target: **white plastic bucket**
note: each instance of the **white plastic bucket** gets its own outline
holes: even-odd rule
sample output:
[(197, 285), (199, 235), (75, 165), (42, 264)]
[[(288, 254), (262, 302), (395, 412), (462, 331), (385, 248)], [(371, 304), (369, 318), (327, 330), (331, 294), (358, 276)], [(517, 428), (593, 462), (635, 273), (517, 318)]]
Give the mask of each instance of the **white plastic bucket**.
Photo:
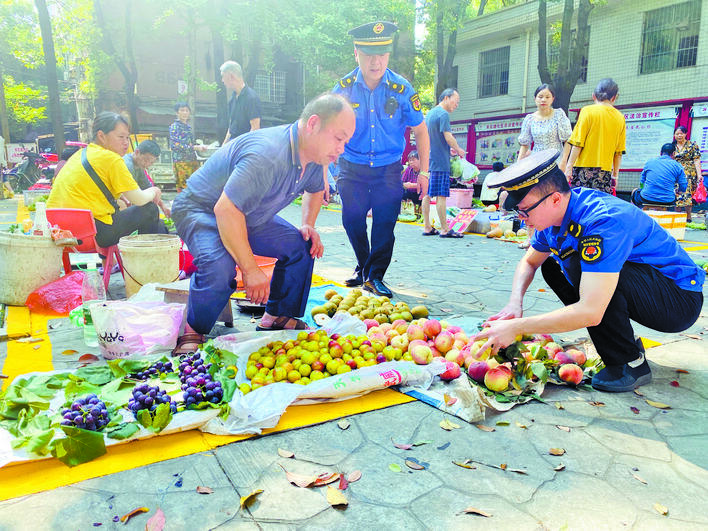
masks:
[(59, 278), (63, 269), (62, 264), (62, 258), (63, 248), (57, 245), (48, 237), (0, 232), (0, 303), (17, 306), (23, 306), (28, 295), (38, 288)]
[(142, 286), (148, 283), (171, 283), (178, 279), (179, 273), (179, 252), (181, 241), (178, 236), (167, 234), (142, 234), (123, 237), (119, 240), (118, 247), (122, 258), (126, 292), (126, 296), (129, 297), (138, 292)]

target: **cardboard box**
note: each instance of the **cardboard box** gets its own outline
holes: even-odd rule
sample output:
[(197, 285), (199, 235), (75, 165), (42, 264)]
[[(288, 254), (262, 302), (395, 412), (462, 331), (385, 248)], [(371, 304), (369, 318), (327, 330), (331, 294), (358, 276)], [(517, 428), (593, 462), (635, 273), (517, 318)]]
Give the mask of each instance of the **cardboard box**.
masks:
[(660, 226), (669, 232), (672, 236), (678, 240), (683, 240), (685, 236), (686, 222), (686, 212), (674, 212), (651, 210), (644, 210), (644, 212), (657, 222)]

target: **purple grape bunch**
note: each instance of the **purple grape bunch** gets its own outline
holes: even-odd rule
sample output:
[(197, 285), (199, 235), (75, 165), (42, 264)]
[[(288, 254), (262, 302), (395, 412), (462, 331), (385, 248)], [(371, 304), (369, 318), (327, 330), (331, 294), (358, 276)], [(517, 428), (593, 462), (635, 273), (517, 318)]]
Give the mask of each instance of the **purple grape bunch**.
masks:
[(157, 386), (152, 386), (145, 383), (133, 387), (132, 396), (128, 402), (128, 407), (136, 417), (139, 411), (147, 410), (153, 415), (159, 404), (166, 403), (170, 405), (170, 409), (173, 414), (177, 412), (177, 405), (173, 402), (167, 392), (161, 389)]
[(223, 395), (223, 390), (220, 382), (213, 380), (212, 376), (208, 372), (212, 365), (211, 363), (203, 363), (200, 352), (180, 358), (179, 370), (185, 405), (188, 407), (204, 402), (217, 403), (221, 402)]
[(61, 425), (66, 426), (72, 426), (92, 431), (98, 431), (104, 428), (109, 422), (109, 415), (105, 403), (98, 398), (95, 394), (89, 394), (85, 396), (75, 399), (69, 407), (62, 409), (63, 420), (61, 421)]
[(137, 372), (129, 374), (129, 378), (140, 380), (146, 380), (150, 378), (157, 378), (162, 374), (174, 372), (173, 371), (172, 361), (163, 362), (159, 361), (142, 371)]

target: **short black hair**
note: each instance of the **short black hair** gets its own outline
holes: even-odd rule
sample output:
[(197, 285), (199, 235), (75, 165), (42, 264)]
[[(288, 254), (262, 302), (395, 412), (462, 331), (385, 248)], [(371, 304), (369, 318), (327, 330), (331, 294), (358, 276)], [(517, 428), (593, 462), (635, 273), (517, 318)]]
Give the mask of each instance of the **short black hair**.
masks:
[(548, 174), (549, 175), (531, 189), (539, 190), (539, 195), (545, 195), (557, 191), (563, 193), (570, 192), (570, 187), (566, 175), (557, 167)]
[(176, 103), (175, 102), (174, 108), (175, 112), (178, 112), (180, 108), (186, 107), (191, 113), (191, 109), (187, 102), (181, 101)]
[(675, 151), (675, 145), (672, 143), (666, 143), (661, 147), (660, 154), (663, 155), (667, 155), (672, 156)]
[(150, 139), (145, 139), (137, 146), (136, 150), (143, 154), (147, 153), (159, 158), (161, 151), (159, 145), (155, 141)]
[(598, 101), (606, 101), (610, 100), (617, 95), (618, 91), (618, 85), (613, 79), (609, 78), (602, 78), (598, 83), (595, 89), (594, 88), (593, 94)]
[(299, 121), (304, 124), (308, 121), (311, 116), (318, 115), (323, 125), (325, 125), (332, 119), (347, 108), (352, 109), (350, 102), (343, 96), (329, 92), (325, 92), (315, 97), (306, 104), (300, 116)]
[(503, 170), (504, 170), (505, 167), (503, 163), (499, 161), (492, 163), (492, 170), (495, 172), (499, 172)]
[(114, 130), (119, 123), (123, 123), (130, 129), (130, 125), (127, 119), (118, 113), (107, 111), (103, 111), (96, 116), (93, 122), (92, 133), (95, 140), (99, 131), (101, 131), (105, 134), (109, 133)]

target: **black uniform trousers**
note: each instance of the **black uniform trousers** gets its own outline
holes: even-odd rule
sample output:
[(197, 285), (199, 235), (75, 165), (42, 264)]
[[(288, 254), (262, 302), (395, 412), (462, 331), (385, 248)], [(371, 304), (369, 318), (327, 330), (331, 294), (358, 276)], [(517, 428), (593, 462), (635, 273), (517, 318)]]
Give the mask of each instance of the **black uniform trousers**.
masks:
[[(695, 323), (700, 313), (703, 303), (703, 293), (681, 289), (675, 283), (650, 265), (626, 262), (621, 270), (617, 286), (600, 324), (586, 328), (599, 354), (606, 366), (616, 366), (625, 364), (640, 357), (639, 343), (634, 341), (634, 333), (630, 319), (644, 326), (662, 332), (673, 333), (685, 330)], [(558, 263), (552, 256), (545, 260), (541, 268), (543, 276), (549, 286), (566, 306), (579, 301), (580, 267), (580, 259), (578, 253), (570, 258), (573, 262), (567, 270), (572, 271), (572, 284), (567, 280)]]
[[(356, 256), (357, 262), (356, 271), (361, 273), (364, 280), (375, 279), (382, 280), (391, 261), (395, 239), (394, 230), (400, 212), (403, 189), (401, 178), (402, 164), (398, 162), (379, 167), (373, 167), (352, 163), (340, 157), (340, 171), (337, 186), (342, 204), (342, 223)], [(371, 245), (367, 233), (367, 212), (372, 209)]]

